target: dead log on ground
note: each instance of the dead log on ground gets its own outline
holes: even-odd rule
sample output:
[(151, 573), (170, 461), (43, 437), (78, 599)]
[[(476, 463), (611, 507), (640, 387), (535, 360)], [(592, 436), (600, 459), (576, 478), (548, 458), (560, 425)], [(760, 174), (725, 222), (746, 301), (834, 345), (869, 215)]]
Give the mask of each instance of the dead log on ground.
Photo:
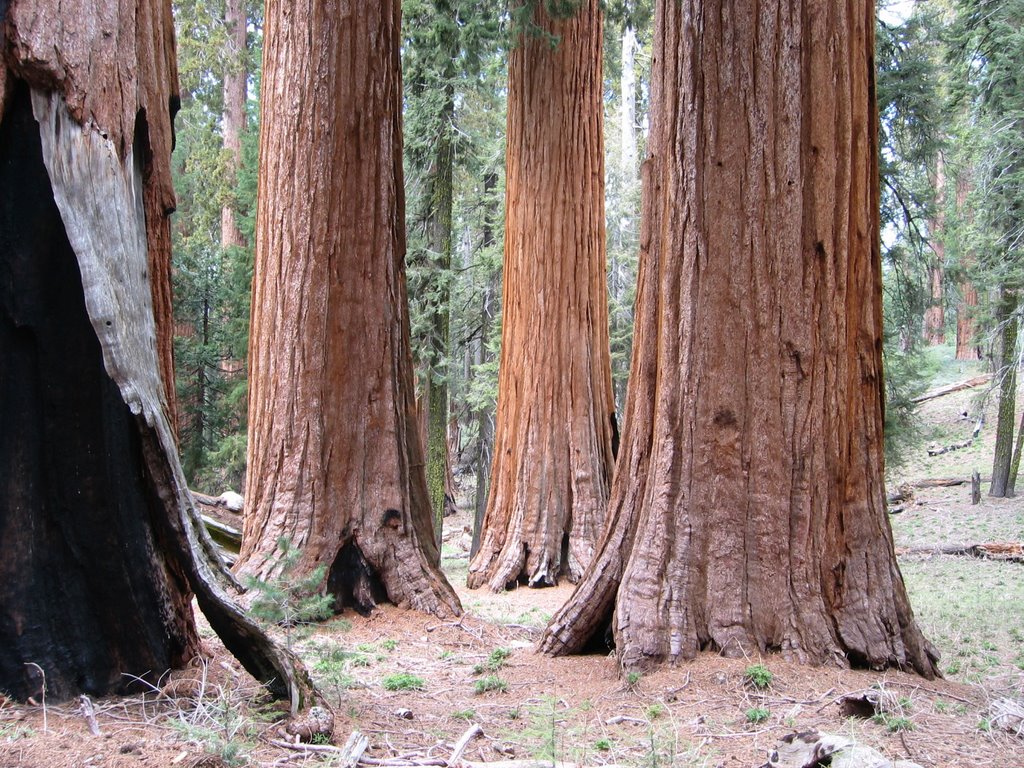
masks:
[(950, 452), (970, 447), (974, 440), (970, 438), (965, 441), (951, 444), (946, 446), (941, 446), (936, 443), (932, 443), (927, 450), (928, 456), (932, 457), (944, 454)]
[(1024, 564), (1024, 545), (1020, 542), (991, 542), (974, 544), (951, 544), (921, 547), (901, 547), (896, 549), (897, 555), (918, 554), (938, 554), (964, 556)]
[(969, 481), (965, 478), (931, 478), (917, 481), (913, 483), (913, 487), (919, 488), (953, 487), (963, 485)]
[(963, 381), (931, 390), (911, 400), (912, 403), (918, 404), (942, 397), (962, 390), (976, 387), (988, 383), (992, 378), (992, 374), (984, 374)]

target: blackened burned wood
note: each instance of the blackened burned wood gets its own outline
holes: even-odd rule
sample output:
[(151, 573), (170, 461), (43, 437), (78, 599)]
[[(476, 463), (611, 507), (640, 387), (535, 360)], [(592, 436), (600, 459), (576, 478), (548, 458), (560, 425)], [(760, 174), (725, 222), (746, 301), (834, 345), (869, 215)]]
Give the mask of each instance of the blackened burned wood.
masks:
[(185, 487), (175, 445), (171, 342), (169, 215), (175, 207), (169, 162), (173, 141), (172, 119), (179, 102), (170, 4), (162, 0), (123, 0), (109, 5), (83, 0), (18, 0), (7, 5), (1, 32), (0, 103), (3, 107), (0, 176), (0, 372), (0, 472), (8, 480), (0, 502), (0, 613), (12, 620), (0, 622), (0, 687), (24, 699), (41, 683), (25, 673), (29, 661), (45, 670), (49, 697), (119, 691), (131, 680), (183, 664), (199, 648), (191, 608), (192, 590), (215, 630), (252, 674), (297, 706), (309, 687), (301, 671), (227, 598), (232, 582), (221, 567)]
[[(48, 695), (62, 699), (81, 691), (100, 694), (123, 690), (133, 676), (155, 675), (185, 662), (199, 644), (191, 617), (190, 589), (218, 635), (255, 677), (297, 708), (312, 689), (303, 673), (227, 596), (228, 580), (188, 496), (169, 421), (158, 361), (153, 301), (150, 290), (141, 168), (132, 150), (122, 161), (110, 141), (73, 121), (60, 94), (32, 91), (22, 86), (0, 126), (3, 133), (15, 132), (1, 145), (9, 155), (2, 184), (5, 281), (0, 352), (7, 360), (0, 371), (5, 427), (0, 455), (15, 488), (0, 511), (3, 613), (14, 618), (0, 629), (0, 683), (19, 699), (35, 694), (38, 682), (23, 671), (26, 660), (36, 661), (47, 670)], [(23, 548), (16, 536), (28, 537)]]
[(139, 436), (131, 412), (104, 367), (103, 352), (89, 319), (76, 255), (65, 229), (44, 162), (42, 142), (26, 84), (16, 85), (0, 126), (0, 470), (5, 489), (0, 496), (0, 616), (0, 688), (20, 700), (39, 695), (42, 682), (26, 664), (31, 661), (46, 671), (47, 697), (56, 702), (83, 692), (95, 695), (124, 690), (129, 681), (121, 672), (158, 674), (189, 659), (197, 642), (185, 575), (175, 559), (166, 555), (151, 520), (153, 511)]

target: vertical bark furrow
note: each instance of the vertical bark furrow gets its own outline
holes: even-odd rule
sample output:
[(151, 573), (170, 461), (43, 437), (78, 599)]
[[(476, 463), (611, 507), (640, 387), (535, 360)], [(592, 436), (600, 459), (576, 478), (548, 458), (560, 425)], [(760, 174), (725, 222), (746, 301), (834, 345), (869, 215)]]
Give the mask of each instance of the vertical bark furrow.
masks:
[(934, 675), (934, 654), (916, 627), (894, 556), (882, 491), (880, 259), (872, 62), (873, 8), (866, 0), (840, 5), (811, 0), (774, 7), (663, 0), (657, 10), (651, 151), (644, 177), (644, 229), (633, 363), (621, 466), (612, 489), (609, 523), (596, 560), (572, 599), (552, 620), (541, 646), (550, 653), (579, 649), (615, 595), (614, 635), (624, 667), (690, 657), (703, 648), (734, 655), (777, 649), (806, 661), (906, 667)]
[(366, 563), (393, 602), (444, 615), (460, 611), (458, 600), (439, 572), (412, 390), (412, 370), (403, 262), (405, 245), (400, 112), (399, 3), (278, 3), (267, 6), (264, 50), (264, 95), (256, 257), (250, 363), (250, 441), (246, 520), (239, 569), (264, 578), (278, 571), (276, 541), (283, 535), (302, 545), (301, 571), (335, 564), (347, 546), (356, 546), (360, 554), (345, 561)]
[[(500, 590), (518, 579), (536, 587), (555, 583), (563, 575), (575, 582), (592, 556), (605, 511), (612, 464), (611, 418), (613, 413), (605, 273), (601, 53), (601, 15), (597, 1), (587, 2), (571, 19), (553, 20), (539, 7), (534, 21), (561, 39), (554, 50), (545, 39), (525, 38), (511, 53), (508, 121), (507, 198), (502, 345), (492, 481), (479, 549), (470, 566), (469, 584)], [(567, 561), (562, 560), (563, 538), (568, 537)]]

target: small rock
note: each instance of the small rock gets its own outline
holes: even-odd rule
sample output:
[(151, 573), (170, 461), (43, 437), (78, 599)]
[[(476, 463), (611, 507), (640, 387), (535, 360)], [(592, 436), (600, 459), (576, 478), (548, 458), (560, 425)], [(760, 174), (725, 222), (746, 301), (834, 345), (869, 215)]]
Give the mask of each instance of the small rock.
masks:
[(244, 500), (239, 493), (232, 491), (226, 491), (217, 498), (217, 504), (226, 508), (232, 512), (239, 513), (243, 512)]

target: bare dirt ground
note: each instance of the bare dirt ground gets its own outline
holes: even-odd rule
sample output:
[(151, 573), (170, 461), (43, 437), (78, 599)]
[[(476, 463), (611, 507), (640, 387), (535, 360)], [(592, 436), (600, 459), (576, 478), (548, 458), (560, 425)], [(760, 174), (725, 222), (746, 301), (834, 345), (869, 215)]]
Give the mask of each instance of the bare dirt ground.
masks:
[[(990, 707), (1000, 699), (1024, 700), (1024, 564), (931, 553), (903, 554), (901, 563), (919, 622), (942, 653), (943, 680), (926, 681), (912, 675), (798, 666), (777, 656), (734, 661), (706, 653), (694, 661), (631, 679), (621, 677), (611, 654), (551, 660), (533, 651), (544, 622), (571, 592), (570, 586), (494, 594), (463, 589), (466, 566), (463, 531), (470, 517), (466, 511), (448, 522), (443, 563), (468, 613), (460, 621), (443, 621), (386, 606), (369, 617), (344, 616), (290, 637), (335, 713), (334, 745), (342, 745), (354, 730), (369, 737), (366, 765), (441, 764), (451, 756), (455, 742), (475, 723), (483, 729), (462, 755), (464, 761), (555, 760), (590, 766), (761, 766), (769, 750), (785, 735), (812, 728), (856, 739), (892, 759), (909, 759), (922, 766), (1024, 766), (1024, 738), (996, 726)], [(165, 696), (154, 692), (94, 702), (99, 735), (91, 733), (77, 701), (43, 707), (0, 702), (0, 766), (141, 768), (163, 766), (340, 766), (336, 753), (290, 750), (270, 743), (281, 738), (280, 713), (206, 629), (204, 659), (191, 669), (170, 674)], [(891, 517), (898, 548), (910, 550), (944, 545), (1024, 540), (1024, 502), (987, 499), (972, 507), (969, 485), (946, 488), (917, 489), (903, 512)], [(930, 477), (967, 477), (976, 466), (984, 476), (990, 462), (994, 425), (990, 419), (972, 447), (929, 459), (925, 449), (929, 442), (958, 441), (974, 427), (963, 415), (978, 393), (968, 391), (927, 403), (920, 410), (922, 434), (910, 462), (892, 475), (891, 487)], [(870, 689), (884, 691), (886, 703), (874, 719), (847, 715), (842, 696)], [(744, 678), (748, 666), (762, 663), (773, 675), (766, 689), (753, 688)]]

